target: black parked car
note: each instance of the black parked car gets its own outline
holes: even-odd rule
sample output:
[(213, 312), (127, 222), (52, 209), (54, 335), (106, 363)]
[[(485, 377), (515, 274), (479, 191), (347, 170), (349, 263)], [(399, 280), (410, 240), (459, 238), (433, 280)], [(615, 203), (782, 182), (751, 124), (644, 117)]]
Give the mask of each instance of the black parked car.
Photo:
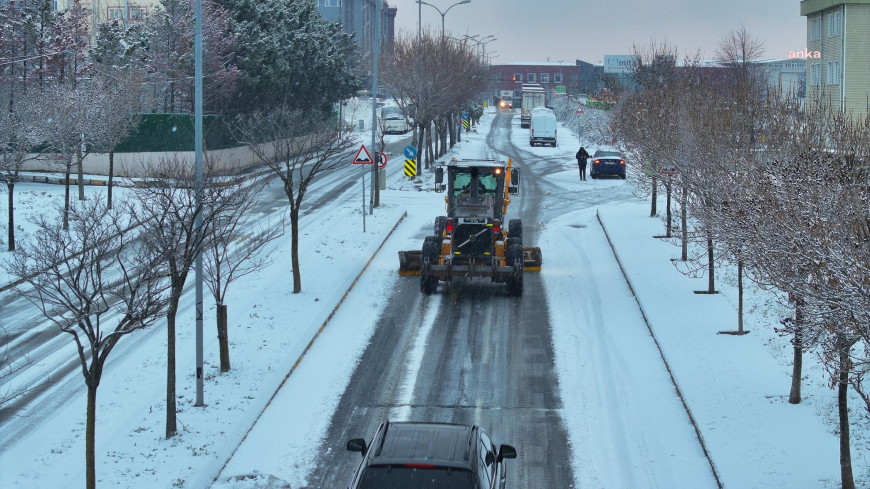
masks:
[(381, 423), (369, 445), (361, 438), (349, 440), (347, 444), (347, 450), (361, 452), (363, 459), (349, 487), (355, 489), (393, 488), (412, 489), (503, 489), (505, 482), (504, 459), (516, 457), (516, 451), (512, 446), (502, 445), (497, 449), (485, 431), (477, 426), (438, 423), (392, 422)]
[(626, 179), (626, 162), (620, 152), (609, 150), (597, 150), (591, 158), (590, 175), (593, 179), (603, 176), (617, 176), (623, 179)]

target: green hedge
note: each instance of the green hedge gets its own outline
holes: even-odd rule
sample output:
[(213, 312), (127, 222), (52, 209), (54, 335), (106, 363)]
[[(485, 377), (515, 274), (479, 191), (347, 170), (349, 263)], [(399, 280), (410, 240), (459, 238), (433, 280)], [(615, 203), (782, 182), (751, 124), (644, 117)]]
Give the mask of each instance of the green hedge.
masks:
[[(194, 116), (190, 114), (142, 114), (139, 126), (128, 138), (116, 147), (116, 152), (151, 152), (174, 151), (194, 151)], [(227, 126), (228, 119), (224, 116), (212, 115), (204, 115), (203, 120), (204, 146), (205, 150), (213, 150), (239, 146), (241, 143), (235, 140)]]
[(604, 101), (587, 100), (586, 105), (589, 107), (602, 110), (608, 111), (612, 108), (612, 104)]

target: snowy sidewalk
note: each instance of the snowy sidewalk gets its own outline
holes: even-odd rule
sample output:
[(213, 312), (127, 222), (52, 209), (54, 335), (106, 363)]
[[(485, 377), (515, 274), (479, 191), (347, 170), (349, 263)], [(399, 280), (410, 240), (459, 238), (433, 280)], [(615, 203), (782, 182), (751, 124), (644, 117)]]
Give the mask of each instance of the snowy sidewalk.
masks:
[[(707, 277), (691, 278), (680, 273), (670, 259), (679, 257), (680, 249), (665, 240), (653, 238), (664, 230), (661, 219), (648, 217), (648, 204), (639, 203), (599, 208), (599, 217), (608, 235), (682, 393), (697, 424), (724, 486), (728, 488), (803, 488), (836, 487), (839, 481), (838, 438), (830, 433), (820, 414), (830, 411), (835, 392), (808, 383), (819, 376), (818, 372), (811, 373), (804, 386), (804, 402), (798, 405), (788, 404), (791, 366), (777, 361), (771, 349), (791, 347), (773, 331), (778, 317), (749, 307), (745, 325), (751, 334), (740, 336), (717, 333), (736, 330), (736, 309), (729, 297), (736, 296), (735, 288), (723, 278), (724, 273), (718, 270), (716, 288), (722, 292), (714, 295), (700, 295), (693, 292), (707, 288)], [(805, 375), (811, 359), (805, 358)]]

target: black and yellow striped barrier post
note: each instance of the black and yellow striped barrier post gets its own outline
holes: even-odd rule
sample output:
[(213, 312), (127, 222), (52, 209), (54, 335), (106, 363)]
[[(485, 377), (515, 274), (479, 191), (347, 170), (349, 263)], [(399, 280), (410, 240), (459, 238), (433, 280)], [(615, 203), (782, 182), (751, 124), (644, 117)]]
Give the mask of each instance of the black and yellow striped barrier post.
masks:
[(409, 158), (405, 160), (404, 168), (405, 176), (412, 178), (417, 175), (417, 166), (415, 158)]

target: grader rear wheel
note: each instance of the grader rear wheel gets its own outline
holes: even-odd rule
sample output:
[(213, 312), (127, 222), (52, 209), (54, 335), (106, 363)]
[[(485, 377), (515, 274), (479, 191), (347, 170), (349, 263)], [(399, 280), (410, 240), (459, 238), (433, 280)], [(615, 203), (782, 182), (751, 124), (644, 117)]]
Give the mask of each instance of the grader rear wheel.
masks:
[(509, 247), (507, 253), (507, 258), (508, 264), (514, 267), (514, 273), (512, 277), (507, 280), (507, 291), (509, 295), (518, 296), (522, 296), (523, 292), (523, 274), (524, 266), (523, 249), (521, 244), (513, 243)]
[(421, 253), (421, 278), (420, 289), (422, 293), (429, 295), (436, 291), (438, 284), (438, 277), (429, 270), (429, 265), (433, 265), (438, 263), (440, 252), (440, 237), (434, 236), (427, 236), (424, 241)]

